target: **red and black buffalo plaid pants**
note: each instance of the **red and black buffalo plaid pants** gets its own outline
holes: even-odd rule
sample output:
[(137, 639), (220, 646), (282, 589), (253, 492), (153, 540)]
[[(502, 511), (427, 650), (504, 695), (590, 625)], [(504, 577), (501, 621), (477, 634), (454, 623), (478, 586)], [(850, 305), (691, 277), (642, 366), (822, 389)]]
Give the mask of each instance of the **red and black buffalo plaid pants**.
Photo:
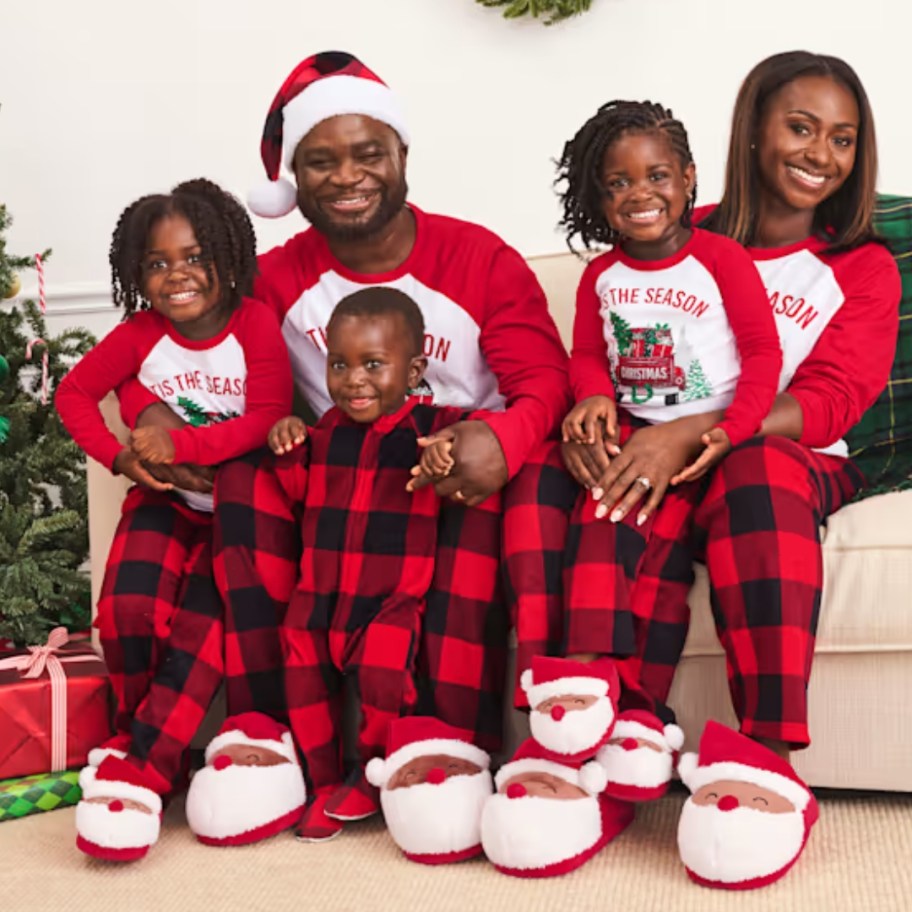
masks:
[[(863, 484), (863, 477), (849, 460), (820, 454), (782, 437), (754, 438), (733, 449), (708, 479), (669, 490), (656, 514), (638, 529), (634, 511), (618, 524), (594, 518), (595, 503), (587, 491), (578, 497), (568, 535), (565, 569), (565, 651), (570, 654), (596, 652), (617, 656), (625, 691), (621, 706), (650, 708), (667, 720), (672, 716), (664, 704), (685, 642), (689, 619), (687, 596), (693, 579), (692, 560), (704, 561), (709, 572), (713, 616), (724, 651), (734, 708), (745, 734), (806, 746), (809, 742), (806, 697), (821, 599), (823, 568), (819, 531), (826, 518), (846, 503)], [(629, 420), (623, 429), (626, 437), (632, 432)]]
[[(264, 449), (220, 468), (217, 488), (214, 545), (214, 574), (226, 606), (226, 677), (229, 712), (257, 709), (280, 718), (289, 718), (283, 687), (283, 660), (279, 628), (319, 627), (318, 621), (302, 621), (303, 614), (285, 618), (299, 574), (302, 509), (279, 482), (276, 457)], [(440, 505), (431, 585), (427, 592), (417, 657), (417, 712), (435, 715), (458, 728), (484, 748), (494, 751), (500, 746), (508, 621), (503, 605), (500, 581), (501, 502), (495, 497), (472, 509), (445, 502)], [(338, 641), (336, 671), (349, 651), (354, 662), (355, 650)], [(401, 613), (392, 612), (393, 627), (409, 626)], [(368, 626), (362, 645), (373, 648), (374, 638)], [(293, 690), (303, 692), (307, 685), (301, 681)], [(329, 630), (329, 618), (322, 618), (323, 629)]]
[(168, 793), (181, 772), (183, 758), (223, 678), (223, 610), (211, 573), (211, 515), (190, 509), (176, 496), (133, 486), (127, 494), (107, 563), (96, 620), (116, 702), (115, 728), (119, 745), (128, 751), (127, 759), (142, 771), (155, 791)]

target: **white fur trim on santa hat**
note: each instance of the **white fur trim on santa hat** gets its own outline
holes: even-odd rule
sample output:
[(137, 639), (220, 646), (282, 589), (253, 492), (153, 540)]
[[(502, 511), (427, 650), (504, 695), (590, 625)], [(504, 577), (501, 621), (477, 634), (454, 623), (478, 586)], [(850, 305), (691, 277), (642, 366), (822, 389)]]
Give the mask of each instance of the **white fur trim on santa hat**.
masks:
[(294, 210), (297, 204), (297, 191), (295, 186), (285, 178), (280, 178), (275, 181), (264, 180), (249, 191), (247, 198), (247, 205), (255, 215), (266, 218), (281, 218)]
[(301, 91), (282, 108), (283, 117), (282, 134), (283, 139), (282, 160), (286, 168), (292, 171), (294, 154), (300, 141), (318, 124), (329, 118), (346, 114), (358, 114), (371, 117), (392, 127), (407, 147), (410, 140), (403, 111), (396, 95), (384, 84), (368, 78), (350, 75), (335, 75), (318, 79)]
[(83, 799), (101, 798), (127, 800), (134, 801), (147, 807), (155, 814), (159, 814), (163, 808), (160, 796), (150, 789), (120, 780), (106, 779), (97, 779), (97, 768), (88, 765), (80, 772), (79, 781)]
[(525, 773), (544, 773), (552, 775), (580, 788), (590, 794), (596, 794), (604, 790), (607, 783), (607, 777), (600, 765), (594, 762), (585, 764), (581, 769), (577, 770), (559, 763), (539, 758), (526, 758), (509, 762), (502, 766), (495, 776), (495, 785), (498, 790), (508, 780)]
[(720, 781), (730, 780), (753, 784), (777, 793), (791, 802), (799, 811), (803, 811), (810, 802), (811, 794), (807, 788), (787, 777), (774, 772), (731, 761), (719, 762), (702, 766), (698, 765), (696, 754), (688, 753), (681, 757), (678, 767), (678, 774), (693, 794), (706, 785)]
[(489, 769), (490, 757), (485, 751), (467, 742), (456, 739), (439, 738), (422, 740), (409, 743), (390, 754), (385, 761), (380, 758), (374, 758), (369, 761), (365, 769), (365, 774), (369, 782), (376, 787), (384, 787), (396, 772), (412, 760), (420, 757), (432, 755), (444, 755), (453, 756), (474, 763), (482, 770)]
[(281, 739), (258, 739), (247, 737), (240, 729), (233, 729), (222, 733), (213, 738), (207, 747), (205, 753), (205, 757), (207, 764), (214, 754), (226, 747), (237, 745), (248, 746), (270, 750), (285, 758), (294, 764), (298, 763), (296, 752), (290, 732), (284, 732)]
[(125, 751), (113, 748), (99, 747), (89, 751), (87, 758), (88, 765), (96, 768), (109, 756), (117, 757), (119, 759), (125, 759), (127, 755)]
[(673, 751), (678, 750), (684, 745), (684, 734), (681, 728), (676, 725), (671, 724), (664, 726), (663, 732), (659, 732), (652, 728), (637, 721), (618, 718), (612, 733), (612, 739), (633, 738), (645, 741), (663, 749)]
[(595, 677), (572, 676), (544, 682), (540, 684), (533, 684), (531, 670), (527, 669), (521, 676), (521, 683), (531, 707), (535, 707), (545, 700), (562, 696), (585, 696), (606, 697), (608, 692), (608, 681), (603, 678)]

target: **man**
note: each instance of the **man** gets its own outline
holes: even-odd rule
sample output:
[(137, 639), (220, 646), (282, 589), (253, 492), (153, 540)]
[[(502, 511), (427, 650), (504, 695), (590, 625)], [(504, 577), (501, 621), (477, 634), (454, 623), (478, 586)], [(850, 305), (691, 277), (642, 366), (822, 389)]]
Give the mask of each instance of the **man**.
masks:
[[(400, 289), (419, 303), (426, 322), (427, 379), (436, 403), (497, 411), (487, 420), (462, 422), (446, 430), (456, 467), (435, 488), (453, 501), (442, 512), (434, 582), (428, 596), (419, 666), (427, 682), (419, 710), (438, 716), (490, 751), (499, 747), (508, 621), (500, 593), (501, 517), (482, 502), (509, 481), (558, 425), (569, 404), (565, 353), (538, 283), (520, 255), (491, 233), (475, 225), (426, 213), (407, 203), (406, 167), (409, 135), (396, 97), (375, 75), (349, 54), (331, 51), (306, 59), (291, 73), (272, 103), (263, 134), (262, 157), (271, 185), (250, 195), (253, 211), (276, 218), (298, 208), (312, 226), (262, 257), (255, 295), (277, 310), (291, 357), (297, 385), (317, 414), (329, 406), (325, 385), (325, 322), (337, 300), (361, 287), (382, 284)], [(216, 496), (215, 577), (226, 602), (226, 668), (229, 711), (257, 710), (283, 716), (281, 658), (276, 630), (297, 575), (298, 536), (294, 510), (276, 483), (271, 454), (260, 452), (221, 468)], [(547, 527), (536, 509), (540, 500), (550, 500), (534, 474), (514, 500), (521, 527)], [(135, 415), (145, 407), (140, 423), (175, 422), (173, 414), (130, 396), (125, 409)], [(511, 595), (523, 587), (524, 556), (514, 560)], [(541, 558), (525, 534), (523, 552), (532, 562)], [(279, 176), (282, 164), (294, 175), (296, 188)], [(179, 485), (200, 484), (184, 475), (166, 478)], [(545, 590), (544, 571), (529, 585)]]

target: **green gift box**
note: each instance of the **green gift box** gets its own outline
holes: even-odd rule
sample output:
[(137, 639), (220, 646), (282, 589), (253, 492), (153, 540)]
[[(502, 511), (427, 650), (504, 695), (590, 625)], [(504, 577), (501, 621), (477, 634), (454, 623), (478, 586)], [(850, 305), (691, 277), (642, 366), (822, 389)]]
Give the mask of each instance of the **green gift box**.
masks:
[(81, 790), (78, 783), (79, 773), (76, 769), (9, 779), (0, 781), (0, 822), (63, 807), (75, 805), (81, 799)]

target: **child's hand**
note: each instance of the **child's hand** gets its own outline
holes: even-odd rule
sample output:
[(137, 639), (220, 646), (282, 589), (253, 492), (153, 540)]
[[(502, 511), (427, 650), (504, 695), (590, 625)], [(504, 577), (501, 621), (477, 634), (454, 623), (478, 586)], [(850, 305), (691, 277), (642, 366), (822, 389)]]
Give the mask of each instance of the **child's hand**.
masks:
[(573, 442), (583, 444), (594, 444), (601, 439), (608, 443), (616, 444), (618, 433), (616, 407), (614, 401), (606, 396), (599, 395), (586, 398), (578, 403), (565, 418), (562, 424), (562, 442)]
[(278, 455), (291, 451), (294, 447), (300, 445), (306, 440), (307, 434), (306, 425), (302, 419), (296, 416), (288, 416), (278, 421), (269, 432), (267, 440), (270, 448)]
[(405, 490), (414, 491), (414, 483), (419, 475), (435, 482), (447, 476), (455, 465), (455, 461), (450, 454), (452, 447), (452, 440), (436, 440), (426, 446), (420, 457), (419, 464), (410, 469), (413, 479), (408, 482)]
[(693, 464), (684, 468), (681, 472), (673, 476), (670, 483), (674, 486), (686, 482), (694, 481), (702, 477), (708, 471), (722, 460), (732, 447), (730, 439), (724, 429), (716, 427), (701, 437), (701, 441), (705, 446), (704, 450)]
[(142, 485), (154, 490), (164, 492), (172, 490), (174, 486), (172, 484), (159, 481), (144, 467), (135, 453), (130, 448), (123, 448), (115, 459), (113, 465), (113, 470), (117, 473), (121, 474), (138, 484)]
[(139, 460), (154, 464), (167, 464), (173, 461), (175, 453), (174, 445), (169, 432), (165, 428), (153, 426), (147, 426), (134, 429), (131, 433), (129, 440), (130, 448)]

